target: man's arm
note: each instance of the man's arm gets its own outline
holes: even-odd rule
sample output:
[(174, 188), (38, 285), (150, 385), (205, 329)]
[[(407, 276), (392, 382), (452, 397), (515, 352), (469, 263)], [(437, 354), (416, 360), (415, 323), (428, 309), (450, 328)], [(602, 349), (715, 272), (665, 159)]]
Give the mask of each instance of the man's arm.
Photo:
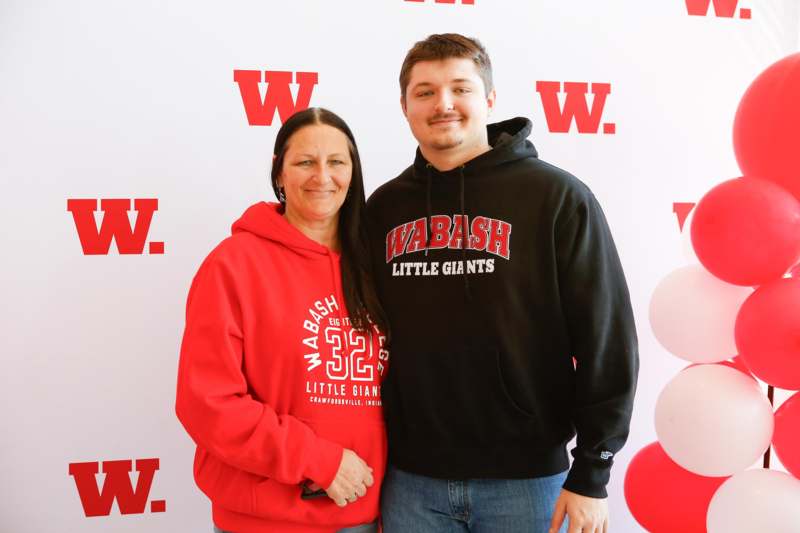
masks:
[(613, 457), (627, 440), (638, 371), (638, 353), (636, 332), (625, 276), (607, 222), (597, 201), (588, 189), (582, 188), (573, 208), (556, 228), (556, 246), (562, 304), (566, 319), (572, 355), (577, 359), (575, 392), (572, 414), (577, 431), (577, 446), (572, 452), (574, 460), (564, 486), (569, 492), (592, 498), (605, 498)]

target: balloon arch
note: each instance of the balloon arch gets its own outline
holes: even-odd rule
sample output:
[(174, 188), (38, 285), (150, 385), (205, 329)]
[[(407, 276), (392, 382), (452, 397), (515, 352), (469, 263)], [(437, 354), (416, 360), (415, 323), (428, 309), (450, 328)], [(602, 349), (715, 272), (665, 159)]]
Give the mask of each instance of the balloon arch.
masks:
[[(773, 388), (800, 391), (800, 176), (800, 54), (793, 54), (771, 65), (752, 82), (740, 102), (734, 121), (733, 146), (742, 175), (713, 187), (696, 206), (691, 221), (691, 244), (700, 264), (683, 267), (667, 275), (655, 289), (650, 304), (650, 322), (657, 340), (674, 355), (693, 363), (673, 378), (661, 392), (656, 406), (655, 423), (658, 440), (639, 451), (630, 464), (625, 477), (625, 495), (630, 510), (639, 523), (652, 533), (710, 533), (797, 532), (800, 514), (800, 392), (794, 393), (773, 413)], [(771, 448), (789, 473), (768, 469)], [(763, 457), (763, 468), (750, 468)]]

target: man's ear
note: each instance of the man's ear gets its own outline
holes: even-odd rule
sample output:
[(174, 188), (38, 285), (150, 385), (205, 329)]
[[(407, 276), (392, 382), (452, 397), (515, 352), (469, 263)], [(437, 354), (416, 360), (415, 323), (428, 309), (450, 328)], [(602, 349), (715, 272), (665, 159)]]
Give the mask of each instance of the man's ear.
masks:
[(496, 103), (496, 92), (494, 88), (488, 93), (487, 98), (487, 104), (489, 112), (490, 115)]
[(400, 103), (401, 107), (404, 117), (408, 118), (407, 117), (406, 99), (404, 95), (401, 95), (400, 99)]

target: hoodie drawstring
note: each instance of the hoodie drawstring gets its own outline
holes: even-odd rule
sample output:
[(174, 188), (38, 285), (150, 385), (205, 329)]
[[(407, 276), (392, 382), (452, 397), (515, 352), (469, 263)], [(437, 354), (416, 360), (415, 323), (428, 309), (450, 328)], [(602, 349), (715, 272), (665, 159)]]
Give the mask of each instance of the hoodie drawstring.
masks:
[(467, 261), (466, 254), (468, 234), (468, 230), (466, 226), (465, 201), (465, 181), (464, 170), (465, 166), (461, 165), (459, 168), (460, 186), (460, 202), (462, 233), (462, 238), (461, 247), (463, 268), (462, 272), (467, 300), (471, 300), (472, 299), (467, 272)]
[(427, 257), (432, 235), (432, 208), (431, 191), (432, 185), (431, 164), (427, 162), (426, 167), (426, 209), (427, 231), (425, 251), (425, 256)]
[[(459, 186), (460, 218), (462, 229), (461, 247), (462, 265), (462, 276), (464, 281), (465, 293), (468, 300), (472, 300), (472, 296), (467, 273), (467, 259), (466, 255), (468, 234), (468, 228), (465, 222), (466, 213), (465, 202), (465, 177), (464, 173), (465, 165), (459, 165)], [(426, 172), (426, 222), (427, 232), (425, 246), (425, 254), (427, 257), (432, 237), (432, 165), (427, 162), (425, 166)], [(416, 177), (416, 168), (412, 166), (412, 171)]]

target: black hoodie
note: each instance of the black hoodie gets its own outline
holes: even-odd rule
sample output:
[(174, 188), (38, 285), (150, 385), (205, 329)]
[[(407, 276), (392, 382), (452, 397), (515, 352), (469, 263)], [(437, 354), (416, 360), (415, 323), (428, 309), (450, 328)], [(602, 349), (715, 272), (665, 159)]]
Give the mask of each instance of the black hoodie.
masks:
[[(636, 332), (624, 275), (604, 214), (590, 190), (573, 175), (540, 160), (528, 138), (532, 123), (523, 117), (487, 126), (491, 150), (452, 170), (440, 173), (418, 152), (413, 166), (375, 191), (368, 202), (369, 228), (377, 288), (392, 329), (391, 351), (393, 364), (382, 390), (389, 440), (389, 460), (395, 467), (418, 474), (444, 479), (541, 477), (561, 472), (570, 467), (565, 446), (577, 431), (578, 439), (565, 489), (590, 497), (605, 497), (612, 459), (627, 438), (638, 369)], [(468, 240), (462, 239), (462, 227), (468, 228)]]

